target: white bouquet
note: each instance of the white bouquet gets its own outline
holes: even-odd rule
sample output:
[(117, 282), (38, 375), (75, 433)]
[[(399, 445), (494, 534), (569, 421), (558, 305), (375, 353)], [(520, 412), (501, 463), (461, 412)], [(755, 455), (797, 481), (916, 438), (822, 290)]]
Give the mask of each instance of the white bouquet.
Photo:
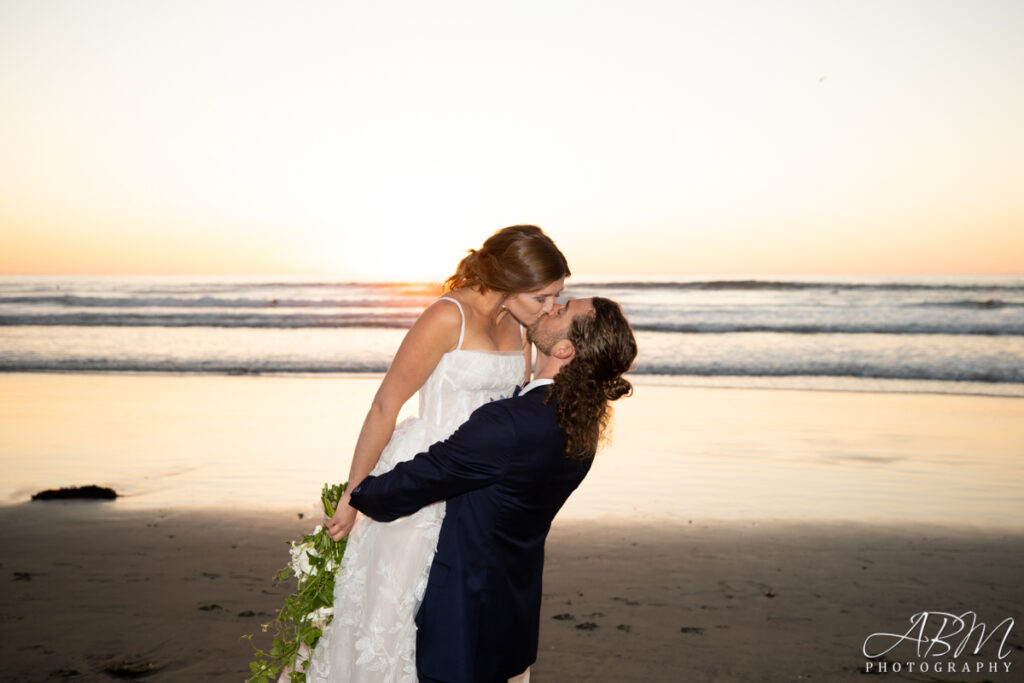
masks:
[[(333, 617), (333, 597), (335, 578), (345, 547), (346, 539), (335, 543), (321, 526), (317, 526), (312, 533), (290, 544), (291, 561), (274, 578), (279, 582), (294, 577), (297, 583), (296, 592), (287, 596), (273, 623), (277, 632), (269, 652), (256, 647), (256, 660), (250, 663), (250, 676), (247, 683), (268, 683), (284, 672), (292, 683), (304, 683), (308, 658), (326, 626)], [(325, 484), (321, 496), (325, 515), (332, 516), (347, 484), (331, 486)], [(265, 624), (262, 631), (266, 631), (270, 624)], [(243, 636), (251, 641), (253, 635)]]

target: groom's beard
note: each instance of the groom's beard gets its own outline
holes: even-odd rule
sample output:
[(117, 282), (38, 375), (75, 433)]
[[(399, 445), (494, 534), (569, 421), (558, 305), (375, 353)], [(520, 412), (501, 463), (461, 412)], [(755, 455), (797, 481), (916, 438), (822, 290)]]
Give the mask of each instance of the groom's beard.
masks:
[(564, 337), (562, 336), (545, 332), (541, 327), (541, 323), (548, 319), (548, 314), (545, 314), (534, 323), (527, 328), (527, 339), (541, 352), (550, 357), (554, 345)]

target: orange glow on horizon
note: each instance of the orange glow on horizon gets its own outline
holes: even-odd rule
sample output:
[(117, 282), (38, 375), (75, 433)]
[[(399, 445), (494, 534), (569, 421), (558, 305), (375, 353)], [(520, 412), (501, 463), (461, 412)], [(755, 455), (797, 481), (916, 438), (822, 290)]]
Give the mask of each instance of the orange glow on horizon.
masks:
[(1024, 44), (1010, 28), (1024, 23), (1024, 4), (861, 4), (844, 9), (807, 1), (798, 23), (770, 4), (751, 2), (730, 8), (658, 2), (643, 10), (611, 4), (580, 15), (570, 3), (491, 7), (457, 0), (440, 9), (409, 2), (399, 13), (373, 4), (308, 3), (300, 7), (250, 7), (230, 1), (181, 7), (131, 2), (115, 12), (78, 3), (0, 4), (0, 86), (8, 96), (0, 114), (0, 130), (8, 131), (0, 156), (0, 274), (317, 274), (393, 280), (441, 280), (494, 230), (515, 223), (538, 223), (558, 242), (576, 274), (1024, 274), (1024, 136), (1024, 89), (1005, 86), (1024, 81)]

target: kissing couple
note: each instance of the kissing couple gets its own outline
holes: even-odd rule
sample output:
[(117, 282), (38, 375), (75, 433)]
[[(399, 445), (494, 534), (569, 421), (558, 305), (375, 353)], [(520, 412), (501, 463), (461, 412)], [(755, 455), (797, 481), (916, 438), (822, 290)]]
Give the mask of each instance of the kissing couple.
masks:
[[(635, 337), (618, 304), (602, 297), (557, 303), (570, 269), (554, 242), (536, 226), (520, 225), (498, 231), (478, 250), (472, 250), (446, 284), (446, 294), (425, 309), (405, 337), (371, 405), (356, 444), (346, 492), (325, 527), (335, 540), (350, 536), (335, 582), (334, 615), (311, 655), (305, 680), (315, 683), (398, 682), (501, 683), (526, 680), (537, 655), (544, 545), (553, 518), (587, 473), (610, 415), (609, 402), (630, 394), (633, 387), (622, 375), (632, 367), (637, 351)], [(419, 391), (419, 416), (395, 425), (399, 409)]]

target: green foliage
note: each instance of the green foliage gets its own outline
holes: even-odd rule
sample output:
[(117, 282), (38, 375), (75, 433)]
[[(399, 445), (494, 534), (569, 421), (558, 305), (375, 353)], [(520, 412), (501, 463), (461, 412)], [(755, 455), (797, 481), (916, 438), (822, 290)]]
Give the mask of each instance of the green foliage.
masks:
[[(305, 670), (309, 664), (308, 659), (321, 635), (323, 627), (330, 623), (336, 574), (345, 549), (347, 538), (335, 543), (324, 529), (319, 527), (316, 531), (291, 544), (292, 561), (275, 575), (275, 582), (283, 582), (295, 577), (297, 591), (287, 596), (274, 621), (262, 626), (264, 633), (272, 624), (275, 630), (275, 638), (268, 652), (252, 643), (253, 634), (243, 636), (255, 649), (255, 660), (249, 664), (250, 675), (246, 683), (274, 683), (283, 671), (288, 670), (291, 683), (304, 683), (306, 679)], [(332, 516), (348, 482), (338, 485), (324, 485), (321, 497), (325, 515)]]

